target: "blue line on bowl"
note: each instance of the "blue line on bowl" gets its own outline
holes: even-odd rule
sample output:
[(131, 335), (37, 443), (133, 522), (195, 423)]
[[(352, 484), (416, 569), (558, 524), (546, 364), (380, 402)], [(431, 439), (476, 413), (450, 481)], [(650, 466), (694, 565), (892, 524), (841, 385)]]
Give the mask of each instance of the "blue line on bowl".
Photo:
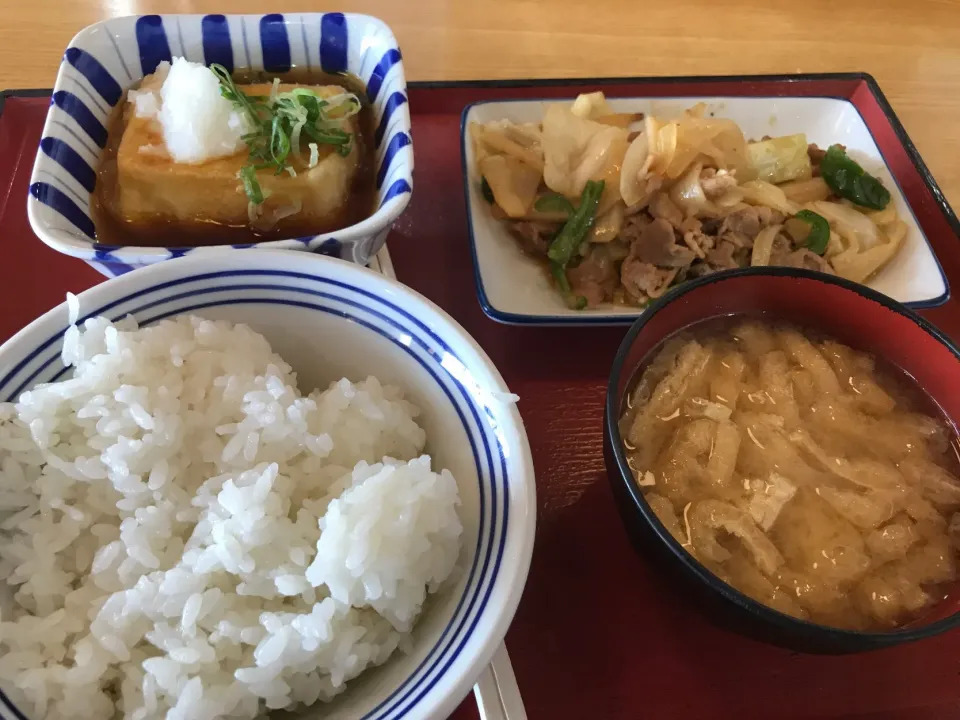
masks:
[(159, 64), (165, 61), (170, 62), (172, 57), (166, 33), (161, 16), (157, 15), (148, 15), (137, 18), (135, 25), (135, 34), (139, 52), (142, 75), (146, 76), (154, 72)]
[(278, 13), (274, 13), (262, 16), (259, 22), (259, 32), (263, 61), (263, 69), (268, 72), (284, 73), (291, 69), (291, 54), (287, 28), (283, 15)]
[(123, 90), (107, 69), (92, 55), (83, 49), (76, 47), (70, 47), (65, 51), (64, 59), (86, 78), (90, 84), (111, 107), (117, 104), (122, 96)]
[(321, 69), (327, 73), (337, 73), (346, 72), (348, 65), (348, 28), (345, 16), (341, 13), (326, 13), (320, 19), (320, 33), (319, 54)]

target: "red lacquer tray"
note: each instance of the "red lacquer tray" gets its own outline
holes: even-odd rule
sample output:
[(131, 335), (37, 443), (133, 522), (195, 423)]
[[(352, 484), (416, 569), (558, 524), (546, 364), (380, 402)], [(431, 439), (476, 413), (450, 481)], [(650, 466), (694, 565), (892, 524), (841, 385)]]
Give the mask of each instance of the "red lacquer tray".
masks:
[[(919, 718), (960, 718), (960, 632), (896, 649), (849, 657), (806, 656), (755, 643), (712, 626), (630, 546), (613, 504), (601, 454), (601, 413), (607, 374), (623, 328), (539, 329), (499, 325), (484, 317), (477, 300), (465, 222), (459, 142), (460, 114), (467, 102), (508, 97), (573, 97), (584, 88), (578, 81), (538, 83), (413, 84), (409, 91), (416, 151), (415, 190), (410, 208), (400, 219), (388, 241), (398, 278), (435, 301), (466, 327), (490, 355), (520, 400), (537, 470), (539, 512), (536, 546), (527, 588), (506, 641), (529, 718), (593, 720), (637, 718)], [(0, 125), (0, 342), (61, 300), (67, 290), (78, 292), (104, 279), (90, 267), (46, 248), (30, 231), (25, 210), (29, 176), (49, 98), (45, 93), (6, 96)], [(954, 288), (960, 287), (960, 252), (954, 219), (942, 212), (939, 196), (883, 100), (861, 75), (825, 78), (779, 78), (761, 82), (617, 81), (603, 88), (610, 96), (719, 95), (827, 95), (852, 99), (866, 119), (888, 163), (910, 199)], [(923, 314), (955, 338), (960, 338), (960, 307), (955, 300)], [(477, 718), (476, 704), (469, 697), (453, 716), (459, 720)]]

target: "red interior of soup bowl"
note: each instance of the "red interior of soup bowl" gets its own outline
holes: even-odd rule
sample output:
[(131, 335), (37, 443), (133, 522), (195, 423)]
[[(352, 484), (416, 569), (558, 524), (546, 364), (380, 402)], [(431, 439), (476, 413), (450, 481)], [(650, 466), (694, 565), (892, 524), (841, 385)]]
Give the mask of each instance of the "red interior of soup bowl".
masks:
[[(954, 425), (960, 417), (960, 351), (932, 325), (898, 303), (864, 287), (838, 278), (787, 268), (750, 268), (707, 277), (681, 286), (654, 303), (629, 331), (618, 355), (609, 391), (606, 419), (609, 433), (613, 413), (619, 414), (619, 406), (635, 370), (649, 353), (671, 335), (693, 324), (713, 317), (729, 315), (761, 315), (773, 320), (783, 320), (824, 333), (843, 343), (891, 362), (910, 374), (938, 404)], [(925, 635), (917, 630), (938, 631), (927, 626), (960, 612), (960, 586), (959, 582), (948, 597), (920, 620), (886, 635)], [(618, 464), (624, 453), (613, 450)]]

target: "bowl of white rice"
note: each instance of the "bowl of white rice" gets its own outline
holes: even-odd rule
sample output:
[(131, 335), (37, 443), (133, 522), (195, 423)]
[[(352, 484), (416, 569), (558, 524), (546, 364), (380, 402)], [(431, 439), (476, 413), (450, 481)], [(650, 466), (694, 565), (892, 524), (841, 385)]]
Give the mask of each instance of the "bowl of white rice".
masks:
[(514, 397), (478, 345), (443, 310), (396, 282), (344, 261), (283, 251), (192, 256), (144, 268), (84, 292), (45, 314), (0, 348), (0, 716), (3, 720), (285, 718), (372, 720), (445, 718), (461, 701), (502, 640), (520, 599), (533, 549), (536, 494), (531, 455)]

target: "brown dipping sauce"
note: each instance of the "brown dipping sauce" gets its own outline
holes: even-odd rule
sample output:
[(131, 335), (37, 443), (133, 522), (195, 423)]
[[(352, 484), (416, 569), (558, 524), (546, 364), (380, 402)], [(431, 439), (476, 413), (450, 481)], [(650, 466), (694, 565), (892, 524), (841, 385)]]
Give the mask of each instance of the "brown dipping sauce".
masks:
[(348, 202), (335, 218), (321, 225), (310, 219), (298, 224), (296, 216), (286, 217), (278, 227), (268, 230), (257, 230), (246, 225), (230, 225), (200, 220), (168, 220), (133, 223), (123, 220), (115, 209), (114, 195), (117, 185), (117, 155), (124, 131), (123, 113), (127, 105), (126, 94), (116, 107), (108, 123), (108, 139), (97, 175), (96, 186), (91, 198), (91, 208), (97, 243), (114, 246), (185, 247), (243, 244), (315, 235), (336, 231), (353, 225), (371, 216), (375, 210), (375, 119), (373, 109), (366, 99), (365, 85), (358, 77), (344, 74), (330, 74), (298, 68), (286, 73), (240, 70), (232, 74), (238, 85), (270, 82), (277, 76), (281, 82), (305, 85), (337, 85), (357, 95), (363, 104), (357, 116), (359, 131), (355, 139), (361, 163), (353, 180)]

